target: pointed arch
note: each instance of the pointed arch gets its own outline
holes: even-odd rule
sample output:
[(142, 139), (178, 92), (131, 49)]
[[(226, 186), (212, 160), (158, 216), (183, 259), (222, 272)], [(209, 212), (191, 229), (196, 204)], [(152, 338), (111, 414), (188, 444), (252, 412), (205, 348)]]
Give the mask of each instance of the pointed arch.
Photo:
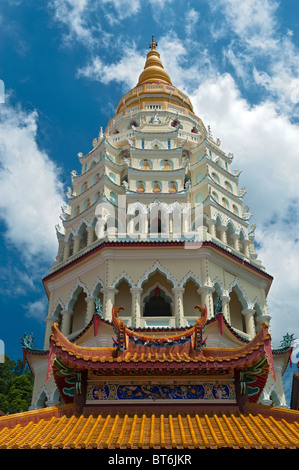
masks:
[(61, 396), (58, 388), (56, 387), (55, 387), (51, 394), (50, 399), (50, 400), (56, 407), (61, 401)]
[(131, 289), (134, 285), (132, 281), (129, 276), (125, 273), (124, 273), (118, 277), (113, 284), (116, 289), (115, 300), (115, 306), (122, 306), (125, 308), (119, 312), (119, 316), (131, 317), (132, 313), (132, 300)]
[(233, 290), (234, 291), (235, 291), (241, 304), (243, 309), (245, 309), (250, 308), (250, 304), (248, 300), (247, 296), (244, 289), (241, 285), (237, 277), (230, 285), (228, 289), (228, 294), (231, 294)]
[(198, 291), (202, 284), (195, 274), (192, 272), (190, 270), (182, 280), (179, 286), (184, 289), (183, 294), (183, 309), (185, 317), (194, 317), (198, 316), (198, 311), (194, 307), (201, 304), (201, 296)]
[(59, 299), (56, 303), (50, 315), (52, 317), (56, 317), (58, 318), (60, 313), (64, 308), (64, 306), (61, 300)]
[(215, 290), (214, 292), (219, 296), (223, 296), (224, 294), (224, 289), (222, 281), (217, 277), (212, 281), (212, 286)]
[(227, 243), (229, 246), (233, 246), (233, 236), (236, 232), (236, 228), (234, 224), (231, 220), (232, 219), (228, 219), (227, 223), (226, 224), (227, 228), (226, 232), (227, 238)]
[(69, 232), (66, 236), (66, 241), (70, 241), (70, 238), (74, 238), (72, 237), (76, 235), (76, 233), (72, 227), (71, 229), (70, 227)]
[(157, 139), (156, 139), (151, 142), (150, 147), (152, 149), (156, 149), (154, 148), (158, 147), (158, 149), (162, 149), (166, 148), (164, 144), (163, 146), (163, 143)]
[(177, 282), (174, 277), (170, 274), (168, 270), (161, 265), (159, 261), (156, 261), (152, 267), (147, 270), (139, 280), (136, 286), (141, 288), (144, 282), (148, 280), (148, 277), (158, 271), (163, 274), (164, 274), (166, 278), (173, 286), (173, 287), (177, 287)]
[(242, 312), (250, 307), (249, 301), (243, 288), (240, 284), (238, 279), (236, 278), (231, 284), (228, 290), (229, 297), (230, 299), (229, 303), (230, 317), (231, 326), (242, 332), (246, 332), (245, 318)]
[(67, 302), (66, 303), (67, 308), (68, 310), (72, 310), (75, 303), (80, 292), (82, 291), (88, 296), (89, 296), (89, 292), (87, 288), (83, 282), (79, 279), (70, 294)]
[(77, 225), (77, 227), (76, 231), (72, 231), (74, 232), (74, 235), (82, 235), (84, 228), (85, 227), (89, 226), (89, 222), (84, 218), (83, 217)]
[(117, 286), (122, 280), (126, 280), (130, 286), (131, 288), (136, 286), (132, 280), (129, 275), (124, 272), (118, 276), (114, 281), (112, 284), (112, 287), (117, 288)]
[(47, 406), (46, 404), (49, 399), (49, 395), (47, 390), (44, 385), (43, 385), (36, 399), (34, 406), (37, 409), (41, 409), (46, 407)]
[(193, 272), (189, 271), (184, 277), (181, 281), (179, 285), (179, 287), (183, 288), (189, 280), (191, 280), (196, 284), (197, 288), (202, 287), (202, 283), (201, 282)]
[(165, 316), (167, 317), (172, 316), (173, 294), (166, 286), (161, 284), (158, 280), (154, 284), (150, 285), (142, 297), (143, 311), (143, 317), (150, 317)]
[(130, 215), (135, 215), (136, 211), (140, 211), (141, 213), (146, 214), (148, 213), (146, 206), (138, 201), (137, 201), (134, 203), (129, 205), (127, 214)]
[(272, 405), (275, 406), (279, 406), (283, 405), (280, 394), (279, 393), (275, 385), (276, 384), (273, 384), (269, 392), (269, 398), (272, 402)]
[(99, 278), (97, 278), (97, 280), (92, 289), (91, 290), (91, 296), (97, 298), (101, 290), (102, 289), (104, 288), (104, 284), (102, 280)]

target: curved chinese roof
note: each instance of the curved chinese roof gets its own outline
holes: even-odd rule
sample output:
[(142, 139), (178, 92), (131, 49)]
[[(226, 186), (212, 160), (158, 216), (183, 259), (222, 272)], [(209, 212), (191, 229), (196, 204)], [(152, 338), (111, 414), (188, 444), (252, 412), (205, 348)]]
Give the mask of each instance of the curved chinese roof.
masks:
[(182, 410), (178, 413), (156, 410), (150, 413), (142, 412), (128, 412), (122, 411), (100, 412), (96, 414), (78, 414), (76, 405), (63, 406), (31, 411), (10, 416), (0, 417), (0, 449), (189, 449), (220, 449), (295, 449), (299, 447), (299, 412), (279, 409), (272, 406), (270, 416), (266, 406), (248, 405), (245, 413), (240, 413), (236, 410), (229, 412), (223, 412), (201, 413)]

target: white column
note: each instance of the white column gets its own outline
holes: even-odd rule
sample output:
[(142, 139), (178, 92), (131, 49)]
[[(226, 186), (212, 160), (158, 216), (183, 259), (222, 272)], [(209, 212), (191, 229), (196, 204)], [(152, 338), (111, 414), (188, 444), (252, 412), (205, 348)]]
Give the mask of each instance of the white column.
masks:
[(257, 326), (256, 327), (258, 332), (261, 328), (261, 326), (263, 322), (267, 323), (269, 327), (271, 316), (269, 315), (259, 315), (261, 316), (257, 316), (256, 319)]
[(184, 319), (183, 298), (183, 294), (185, 289), (183, 288), (173, 288), (172, 291), (174, 295), (174, 312), (176, 327), (179, 327), (184, 325)]
[(197, 291), (201, 296), (201, 305), (203, 308), (206, 304), (207, 310), (207, 318), (209, 319), (213, 317), (214, 313), (213, 303), (213, 299), (212, 294), (214, 290), (214, 288), (210, 286), (201, 286)]
[(107, 320), (111, 320), (112, 318), (112, 308), (115, 303), (115, 295), (118, 291), (113, 286), (109, 286), (103, 289), (104, 294), (103, 305), (104, 303), (105, 319)]
[(69, 258), (70, 248), (71, 242), (67, 241), (65, 241), (64, 244), (63, 261), (65, 261)]
[(212, 219), (208, 219), (207, 222), (207, 223), (209, 227), (209, 231), (210, 235), (214, 238), (216, 238), (216, 230), (215, 225), (216, 221)]
[(224, 296), (221, 296), (222, 306), (222, 312), (227, 322), (230, 324), (230, 312), (229, 307), (230, 297), (226, 295), (222, 295)]
[(71, 321), (73, 313), (73, 311), (71, 310), (67, 310), (67, 309), (61, 311), (62, 319), (62, 323), (61, 330), (64, 336), (68, 336), (71, 332)]
[(85, 319), (85, 326), (87, 326), (90, 322), (91, 321), (95, 311), (95, 297), (91, 296), (87, 296), (85, 299), (85, 300), (87, 304)]
[(74, 235), (74, 254), (75, 254), (79, 251), (80, 247), (80, 242), (82, 237), (79, 235)]
[(132, 302), (131, 300), (132, 308), (132, 326), (136, 328), (140, 327), (141, 311), (141, 294), (143, 290), (142, 288), (135, 287), (130, 289), (130, 291), (132, 295)]
[(58, 321), (57, 317), (49, 316), (45, 320), (46, 324), (46, 328), (44, 344), (44, 349), (46, 349), (46, 351), (49, 347), (49, 339), (52, 331), (52, 327), (54, 323)]
[(220, 231), (221, 236), (220, 240), (225, 244), (227, 244), (227, 238), (226, 233), (227, 227), (223, 225), (222, 225), (218, 227), (219, 233)]
[(246, 239), (244, 240), (243, 241), (244, 253), (246, 257), (250, 257), (249, 247), (250, 243), (250, 240)]
[(58, 250), (56, 258), (55, 263), (56, 264), (60, 263), (63, 259), (64, 251), (64, 236), (59, 236), (58, 239)]
[(233, 234), (231, 234), (231, 238), (233, 242), (233, 247), (236, 251), (240, 251), (239, 244), (239, 235), (235, 233)]
[(252, 338), (254, 337), (256, 333), (255, 334), (254, 316), (255, 310), (250, 308), (242, 310), (242, 314), (243, 314), (245, 318), (245, 322), (246, 332)]
[(88, 226), (87, 228), (86, 226), (87, 234), (87, 246), (91, 245), (94, 241), (95, 231), (94, 226)]

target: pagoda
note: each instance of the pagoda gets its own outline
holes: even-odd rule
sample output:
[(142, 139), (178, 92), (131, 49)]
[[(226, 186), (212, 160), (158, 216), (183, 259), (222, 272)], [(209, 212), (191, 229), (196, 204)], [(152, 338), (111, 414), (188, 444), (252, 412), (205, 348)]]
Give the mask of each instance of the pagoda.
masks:
[[(129, 448), (150, 447), (299, 447), (299, 412), (287, 410), (282, 378), (290, 357), (291, 343), (274, 350), (271, 343), (270, 320), (266, 300), (272, 281), (255, 252), (254, 241), (255, 226), (250, 224), (250, 212), (243, 202), (246, 188), (239, 188), (239, 170), (232, 168), (233, 156), (221, 150), (221, 143), (195, 114), (188, 96), (175, 87), (163, 65), (153, 36), (143, 69), (135, 87), (121, 98), (114, 115), (93, 141), (91, 151), (85, 155), (78, 153), (80, 172), (71, 172), (72, 185), (67, 190), (68, 205), (63, 207), (61, 217), (63, 228), (57, 226), (58, 252), (54, 265), (43, 281), (49, 301), (44, 347), (39, 350), (24, 341), (24, 356), (35, 378), (31, 407), (25, 419), (38, 426), (29, 439), (4, 432), (2, 439), (0, 418), (0, 447), (112, 447)], [(64, 418), (67, 431), (60, 423)]]

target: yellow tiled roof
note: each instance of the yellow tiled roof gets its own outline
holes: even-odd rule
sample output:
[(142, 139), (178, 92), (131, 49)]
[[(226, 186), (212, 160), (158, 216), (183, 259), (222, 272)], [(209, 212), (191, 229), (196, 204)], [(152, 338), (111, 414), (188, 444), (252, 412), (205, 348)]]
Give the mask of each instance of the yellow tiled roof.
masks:
[(222, 413), (208, 414), (187, 413), (182, 411), (181, 413), (165, 414), (159, 412), (143, 414), (125, 413), (107, 413), (96, 416), (74, 415), (70, 417), (64, 415), (60, 417), (54, 416), (44, 420), (41, 413), (39, 422), (29, 420), (25, 425), (18, 424), (12, 428), (4, 427), (0, 432), (0, 449), (62, 449), (72, 448), (77, 449), (105, 448), (112, 449), (137, 449), (186, 448), (190, 449), (199, 448), (275, 448), (282, 449), (299, 447), (299, 414), (297, 421), (289, 422), (284, 419), (276, 419), (272, 416), (265, 417), (261, 414), (226, 414)]

